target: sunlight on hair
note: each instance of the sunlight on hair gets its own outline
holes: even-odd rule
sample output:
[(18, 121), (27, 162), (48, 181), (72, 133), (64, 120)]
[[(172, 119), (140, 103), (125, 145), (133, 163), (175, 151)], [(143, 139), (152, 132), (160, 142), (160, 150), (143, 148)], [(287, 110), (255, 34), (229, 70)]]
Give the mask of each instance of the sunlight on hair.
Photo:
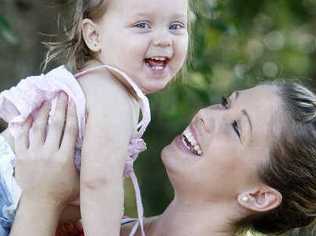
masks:
[(261, 234), (257, 233), (253, 233), (249, 231), (244, 235), (247, 236), (264, 236)]

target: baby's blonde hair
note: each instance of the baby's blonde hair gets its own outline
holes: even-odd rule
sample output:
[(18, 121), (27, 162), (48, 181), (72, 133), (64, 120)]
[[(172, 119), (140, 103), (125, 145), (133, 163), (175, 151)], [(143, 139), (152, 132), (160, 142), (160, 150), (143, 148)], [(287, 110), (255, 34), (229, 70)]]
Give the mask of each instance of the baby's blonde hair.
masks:
[(63, 29), (65, 38), (64, 40), (57, 42), (47, 42), (44, 44), (48, 47), (48, 51), (44, 63), (44, 70), (48, 64), (54, 60), (62, 58), (66, 58), (65, 62), (68, 66), (73, 72), (79, 71), (89, 60), (96, 58), (95, 54), (87, 47), (83, 39), (82, 34), (82, 29), (81, 24), (83, 19), (88, 18), (93, 20), (97, 20), (101, 18), (105, 13), (108, 5), (108, 0), (77, 0), (74, 2), (72, 1), (69, 6), (74, 10), (72, 14), (70, 26)]

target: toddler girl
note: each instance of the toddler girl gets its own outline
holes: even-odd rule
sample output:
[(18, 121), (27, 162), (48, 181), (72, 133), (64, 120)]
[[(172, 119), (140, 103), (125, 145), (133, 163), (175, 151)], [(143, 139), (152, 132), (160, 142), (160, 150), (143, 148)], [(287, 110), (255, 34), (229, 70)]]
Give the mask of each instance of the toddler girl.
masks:
[[(131, 177), (135, 188), (138, 214), (138, 221), (132, 230), (131, 235), (135, 234), (139, 224), (143, 236), (144, 234), (142, 218), (143, 212), (138, 185), (133, 169), (133, 164), (139, 152), (145, 150), (145, 144), (141, 138), (150, 120), (150, 113), (147, 99), (144, 94), (150, 94), (163, 89), (181, 69), (186, 59), (188, 44), (188, 0), (88, 0), (78, 0), (76, 4), (76, 13), (66, 41), (53, 47), (48, 56), (48, 61), (63, 53), (67, 54), (67, 66), (72, 68), (72, 74), (63, 66), (57, 68), (44, 75), (26, 78), (15, 87), (0, 94), (0, 116), (9, 123), (9, 129), (14, 136), (18, 132), (20, 124), (26, 120), (29, 115), (35, 116), (37, 108), (46, 100), (52, 100), (51, 114), (54, 112), (55, 97), (62, 90), (76, 103), (79, 131), (75, 156), (75, 164), (80, 171), (80, 205), (85, 235), (119, 235), (119, 223), (122, 216), (123, 196), (122, 175)], [(3, 196), (11, 195), (2, 209), (2, 214), (10, 226), (21, 192), (13, 178), (13, 168), (6, 163), (7, 170), (2, 178), (10, 189)], [(142, 120), (138, 124), (139, 108), (142, 113)], [(10, 161), (14, 161), (14, 155), (10, 155)], [(5, 146), (5, 139), (0, 142)], [(107, 217), (110, 211), (111, 218)]]

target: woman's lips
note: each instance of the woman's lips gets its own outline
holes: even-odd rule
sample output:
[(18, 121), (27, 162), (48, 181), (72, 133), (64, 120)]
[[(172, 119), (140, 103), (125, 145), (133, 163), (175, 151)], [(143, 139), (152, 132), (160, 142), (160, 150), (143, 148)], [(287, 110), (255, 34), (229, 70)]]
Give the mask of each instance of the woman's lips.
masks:
[(190, 155), (191, 156), (195, 158), (193, 159), (197, 159), (201, 158), (201, 155), (198, 155), (196, 151), (195, 151), (191, 148), (185, 143), (183, 135), (180, 135), (176, 137), (174, 143), (175, 141), (175, 145), (183, 152)]
[(201, 156), (203, 153), (200, 145), (197, 140), (196, 135), (191, 126), (190, 125), (187, 129), (186, 128), (182, 134), (182, 140), (185, 146), (194, 154), (198, 156)]

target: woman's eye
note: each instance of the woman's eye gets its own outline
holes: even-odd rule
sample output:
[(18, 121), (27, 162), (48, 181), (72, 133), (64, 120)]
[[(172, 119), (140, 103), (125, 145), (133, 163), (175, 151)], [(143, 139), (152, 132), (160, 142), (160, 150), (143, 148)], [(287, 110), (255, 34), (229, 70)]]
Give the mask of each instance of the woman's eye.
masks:
[(230, 108), (229, 107), (228, 99), (226, 97), (222, 97), (222, 103), (221, 101), (222, 106), (226, 109)]
[[(234, 130), (234, 132), (238, 135), (239, 139), (241, 136), (238, 123), (235, 119), (232, 124), (232, 126)], [(227, 98), (226, 97), (222, 97), (222, 101), (221, 105), (226, 109), (229, 109), (229, 102)]]
[(179, 30), (185, 28), (185, 25), (183, 23), (177, 22), (178, 23), (174, 23), (170, 25), (169, 29), (172, 30)]
[(147, 22), (139, 22), (135, 24), (134, 23), (134, 27), (141, 29), (146, 29), (144, 30), (149, 29), (151, 28), (151, 27), (149, 23)]
[(232, 124), (234, 130), (240, 139), (241, 136), (239, 128), (237, 121), (234, 121)]

